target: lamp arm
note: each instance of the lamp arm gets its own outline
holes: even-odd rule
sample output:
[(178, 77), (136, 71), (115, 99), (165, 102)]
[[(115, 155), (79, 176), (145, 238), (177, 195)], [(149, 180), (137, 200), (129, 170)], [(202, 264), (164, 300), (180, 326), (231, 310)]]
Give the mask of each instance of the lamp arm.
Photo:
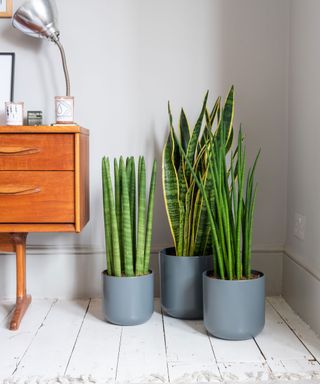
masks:
[(64, 72), (65, 76), (66, 88), (66, 96), (70, 96), (70, 81), (68, 69), (66, 59), (65, 53), (64, 49), (62, 45), (58, 39), (54, 39), (53, 41), (55, 42), (59, 49), (61, 56), (63, 67)]

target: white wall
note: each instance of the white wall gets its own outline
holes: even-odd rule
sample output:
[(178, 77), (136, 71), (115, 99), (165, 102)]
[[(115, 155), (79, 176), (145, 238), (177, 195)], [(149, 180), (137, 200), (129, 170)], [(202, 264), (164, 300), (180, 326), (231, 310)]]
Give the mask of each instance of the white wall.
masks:
[[(236, 86), (237, 124), (241, 121), (248, 136), (248, 156), (250, 161), (261, 146), (262, 153), (257, 172), (259, 186), (254, 237), (254, 247), (263, 258), (262, 266), (269, 264), (269, 270), (281, 268), (281, 252), (285, 239), (286, 214), (287, 106), (288, 32), (289, 0), (156, 0), (91, 0), (59, 0), (61, 37), (69, 62), (73, 93), (76, 101), (76, 121), (91, 130), (91, 221), (81, 235), (53, 234), (29, 235), (30, 248), (28, 277), (33, 290), (47, 296), (97, 295), (100, 291), (100, 272), (104, 266), (104, 247), (101, 205), (100, 164), (102, 155), (114, 156), (145, 153), (149, 165), (154, 155), (158, 160), (167, 134), (167, 100), (171, 101), (176, 116), (180, 107), (184, 106), (192, 122), (197, 117), (205, 90), (211, 89), (210, 103), (219, 95), (225, 96), (231, 84)], [(53, 97), (64, 92), (64, 82), (58, 51), (51, 43), (30, 38), (11, 28), (10, 21), (2, 19), (0, 23), (0, 51), (16, 51), (16, 64), (15, 99), (25, 101), (27, 109), (40, 109), (44, 111), (46, 123), (53, 122)], [(159, 172), (153, 246), (156, 250), (171, 243), (162, 197)], [(13, 296), (14, 288), (7, 276), (14, 276), (13, 264), (7, 256), (0, 258), (0, 296)], [(60, 290), (56, 281), (62, 286), (68, 281), (68, 288)], [(15, 0), (14, 6), (21, 4), (22, 0)]]
[[(320, 293), (320, 238), (319, 234), (320, 222), (320, 183), (318, 175), (320, 156), (319, 146), (320, 138), (319, 120), (320, 100), (319, 90), (320, 86), (320, 49), (318, 45), (318, 36), (320, 36), (320, 2), (316, 0), (293, 0), (291, 8), (291, 38), (289, 84), (289, 112), (288, 203), (286, 257), (284, 267), (284, 295), (293, 307), (320, 333), (320, 326), (319, 297)], [(295, 212), (306, 216), (305, 238), (301, 240), (294, 236)]]

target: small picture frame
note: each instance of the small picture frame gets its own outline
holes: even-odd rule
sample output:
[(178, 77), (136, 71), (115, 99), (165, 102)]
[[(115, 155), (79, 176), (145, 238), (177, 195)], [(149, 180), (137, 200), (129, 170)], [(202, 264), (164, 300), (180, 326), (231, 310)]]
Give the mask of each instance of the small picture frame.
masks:
[(13, 10), (12, 4), (12, 0), (0, 0), (0, 18), (11, 18), (12, 16), (12, 8)]
[(0, 92), (0, 125), (4, 125), (6, 121), (5, 112), (5, 103), (11, 101), (12, 103), (14, 96), (14, 75), (15, 57), (15, 53), (8, 53), (0, 52), (0, 85), (1, 83)]

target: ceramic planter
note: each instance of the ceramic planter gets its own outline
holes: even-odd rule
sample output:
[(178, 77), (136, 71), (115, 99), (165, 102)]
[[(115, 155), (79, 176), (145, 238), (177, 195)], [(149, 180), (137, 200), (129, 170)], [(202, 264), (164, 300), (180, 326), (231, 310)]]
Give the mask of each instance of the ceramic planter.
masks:
[(263, 329), (265, 322), (265, 278), (263, 273), (255, 271), (251, 272), (257, 275), (257, 278), (246, 280), (222, 280), (208, 276), (208, 272), (203, 272), (203, 289), (204, 311), (204, 323), (206, 328), (213, 336), (224, 339), (233, 340), (244, 340), (255, 336)]
[(175, 256), (175, 252), (174, 248), (167, 248), (160, 251), (159, 257), (160, 279), (161, 305), (163, 310), (170, 316), (183, 319), (203, 319), (203, 303), (202, 274), (205, 270), (212, 269), (212, 256)]
[(151, 271), (148, 275), (129, 277), (122, 277), (108, 276), (105, 270), (102, 274), (103, 284), (103, 311), (106, 320), (114, 324), (123, 325), (137, 325), (146, 322), (151, 316), (154, 310), (153, 297), (154, 276)]

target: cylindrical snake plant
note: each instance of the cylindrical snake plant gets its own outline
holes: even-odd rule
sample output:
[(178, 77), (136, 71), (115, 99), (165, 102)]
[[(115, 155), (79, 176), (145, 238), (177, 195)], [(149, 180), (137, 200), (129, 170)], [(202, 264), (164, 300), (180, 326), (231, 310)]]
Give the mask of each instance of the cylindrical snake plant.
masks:
[[(127, 158), (125, 162), (122, 156), (120, 160), (114, 159), (114, 188), (113, 190), (109, 158), (103, 157), (102, 162), (102, 176), (105, 236), (107, 263), (107, 274), (115, 276), (135, 276), (149, 274), (154, 201), (156, 178), (156, 160), (153, 163), (149, 192), (148, 207), (146, 196), (146, 169), (144, 157), (140, 156), (138, 163), (138, 183), (136, 183), (136, 167), (134, 157)], [(138, 201), (138, 207), (136, 210), (136, 197)], [(138, 193), (136, 193), (136, 186), (137, 185)]]
[(214, 135), (210, 132), (207, 136), (206, 153), (208, 161), (208, 167), (215, 198), (211, 200), (204, 181), (199, 176), (197, 170), (189, 159), (183, 146), (178, 142), (179, 148), (188, 168), (204, 199), (208, 215), (212, 237), (212, 247), (214, 251), (214, 275), (222, 279), (251, 279), (251, 253), (253, 222), (257, 186), (253, 184), (256, 166), (260, 151), (256, 157), (252, 167), (248, 171), (247, 176), (245, 171), (246, 161), (246, 152), (243, 134), (240, 126), (237, 145), (230, 157), (230, 165), (228, 165), (226, 146), (228, 134), (228, 127), (223, 123), (219, 135)]
[[(214, 198), (213, 187), (208, 165), (208, 156), (206, 150), (208, 135), (214, 128), (214, 135), (218, 136), (223, 126), (226, 133), (226, 153), (232, 145), (233, 137), (234, 91), (232, 86), (223, 107), (220, 96), (216, 101), (211, 111), (207, 109), (208, 92), (205, 96), (200, 114), (191, 133), (188, 121), (183, 108), (180, 114), (179, 125), (180, 141), (175, 132), (170, 105), (168, 103), (169, 123), (170, 132), (162, 154), (162, 180), (165, 205), (177, 256), (183, 256), (204, 255), (212, 252), (212, 246), (210, 224), (204, 198), (187, 165), (187, 159), (197, 176), (202, 182), (211, 202)], [(181, 149), (186, 154), (186, 158), (182, 157)]]

